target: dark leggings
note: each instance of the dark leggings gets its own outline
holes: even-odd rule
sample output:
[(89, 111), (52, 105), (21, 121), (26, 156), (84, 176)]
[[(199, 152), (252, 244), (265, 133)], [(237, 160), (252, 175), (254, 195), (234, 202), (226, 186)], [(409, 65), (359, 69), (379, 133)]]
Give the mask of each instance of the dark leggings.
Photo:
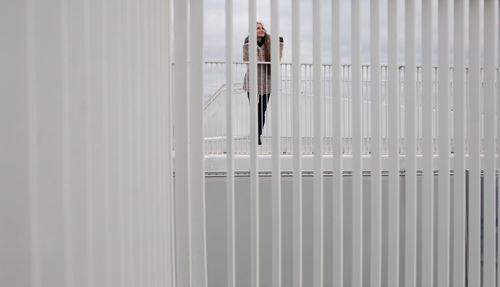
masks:
[[(270, 98), (270, 94), (264, 94), (258, 96), (258, 132), (259, 138), (262, 134), (262, 131), (264, 127), (265, 123), (265, 116), (267, 108), (267, 105)], [(250, 96), (248, 92), (247, 91), (247, 95), (250, 102)]]

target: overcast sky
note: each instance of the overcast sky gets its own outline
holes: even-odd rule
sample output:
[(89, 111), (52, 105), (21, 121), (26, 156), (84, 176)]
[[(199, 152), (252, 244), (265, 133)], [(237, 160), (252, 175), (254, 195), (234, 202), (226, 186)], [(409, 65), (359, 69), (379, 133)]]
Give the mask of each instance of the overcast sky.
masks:
[[(225, 0), (205, 0), (205, 59), (210, 60), (224, 60), (225, 54)], [(242, 45), (245, 38), (248, 34), (248, 0), (234, 0), (234, 5), (234, 54), (235, 60), (242, 60)], [(312, 62), (312, 0), (302, 0), (301, 5), (301, 32), (302, 62)], [(291, 14), (291, 0), (280, 0), (280, 35), (284, 38), (285, 44), (283, 56), (283, 61), (291, 61)], [(322, 54), (324, 62), (331, 62), (331, 0), (322, 0)], [(369, 28), (370, 0), (360, 0), (361, 6), (361, 37), (362, 63), (370, 63), (370, 39)], [(343, 63), (351, 63), (350, 48), (350, 0), (342, 0), (342, 28), (342, 45), (341, 54)], [(387, 0), (380, 0), (381, 4), (380, 10), (381, 14), (380, 32), (381, 38), (381, 57), (382, 63), (387, 63)], [(257, 0), (257, 20), (263, 22), (266, 28), (270, 33), (270, 0)], [(399, 62), (404, 64), (404, 0), (399, 0)], [(417, 64), (421, 64), (422, 60), (421, 53), (421, 8), (420, 1), (417, 1), (416, 20), (417, 47), (416, 48)], [(434, 43), (434, 63), (437, 63), (437, 1), (434, 1), (434, 31), (433, 35)], [(453, 28), (452, 21), (453, 1), (449, 1), (450, 5), (450, 60), (453, 64)]]

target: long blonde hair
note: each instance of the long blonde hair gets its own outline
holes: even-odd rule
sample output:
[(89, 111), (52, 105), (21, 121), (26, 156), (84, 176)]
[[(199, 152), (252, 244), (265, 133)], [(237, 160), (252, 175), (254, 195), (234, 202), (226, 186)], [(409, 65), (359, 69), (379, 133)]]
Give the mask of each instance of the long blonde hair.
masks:
[(266, 62), (270, 62), (271, 60), (271, 40), (269, 35), (267, 32), (267, 31), (262, 23), (262, 22), (259, 21), (255, 24), (260, 24), (266, 33), (264, 37), (264, 48), (265, 60)]

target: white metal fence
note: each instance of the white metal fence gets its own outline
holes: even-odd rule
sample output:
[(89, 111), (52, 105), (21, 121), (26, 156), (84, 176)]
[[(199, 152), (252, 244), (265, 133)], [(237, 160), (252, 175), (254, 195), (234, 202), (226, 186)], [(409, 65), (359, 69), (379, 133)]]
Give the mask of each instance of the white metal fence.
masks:
[[(205, 61), (205, 101), (203, 118), (205, 143), (204, 150), (206, 155), (217, 155), (226, 154), (226, 110), (225, 61)], [(249, 154), (249, 107), (246, 93), (242, 88), (242, 84), (247, 68), (247, 62), (234, 62), (234, 78), (239, 80), (233, 84), (233, 104), (232, 108), (237, 116), (233, 119), (234, 133), (235, 154)], [(300, 93), (301, 108), (303, 112), (300, 119), (302, 132), (302, 155), (312, 154), (313, 125), (312, 84), (312, 64), (301, 64)], [(293, 154), (291, 118), (295, 116), (292, 111), (291, 63), (281, 63), (280, 95), (282, 103), (280, 107), (281, 123), (281, 149), (283, 154)], [(342, 151), (343, 155), (351, 155), (352, 151), (352, 106), (351, 65), (342, 65), (341, 70), (343, 123), (341, 130), (343, 136)], [(361, 79), (363, 104), (362, 111), (362, 154), (367, 155), (371, 153), (371, 105), (372, 99), (370, 81), (371, 69), (369, 65), (362, 65)], [(332, 108), (332, 69), (331, 64), (322, 64), (322, 81), (325, 103), (323, 111), (324, 116), (323, 137), (323, 154), (332, 154)], [(383, 65), (380, 69), (381, 115), (381, 135), (382, 139), (381, 154), (388, 155), (388, 105), (387, 66)], [(422, 155), (423, 131), (422, 96), (422, 66), (417, 66), (416, 95), (416, 127), (417, 131), (416, 140), (417, 155)], [(405, 155), (405, 122), (404, 66), (399, 66), (400, 114), (400, 154)], [(267, 111), (267, 123), (263, 132), (263, 146), (258, 148), (258, 154), (271, 154), (271, 136), (272, 114)], [(439, 111), (437, 102), (438, 88), (438, 67), (433, 67), (432, 74), (432, 118), (436, 119)], [(449, 67), (450, 81), (450, 96), (449, 118), (453, 118), (454, 100), (453, 67)], [(438, 141), (439, 127), (437, 121), (433, 121), (431, 129), (433, 133), (433, 153), (438, 155)], [(450, 121), (450, 150), (453, 154), (453, 121)], [(479, 98), (482, 105), (483, 99), (482, 91)], [(481, 131), (485, 121), (481, 118)], [(470, 101), (467, 93), (466, 102)], [(467, 126), (465, 132), (467, 136)]]

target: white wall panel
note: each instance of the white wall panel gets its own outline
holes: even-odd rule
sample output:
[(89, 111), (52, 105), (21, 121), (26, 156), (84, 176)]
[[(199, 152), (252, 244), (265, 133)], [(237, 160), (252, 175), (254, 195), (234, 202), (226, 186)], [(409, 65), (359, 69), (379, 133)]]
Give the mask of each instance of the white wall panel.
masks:
[[(161, 279), (167, 283), (161, 286), (172, 286), (172, 282), (164, 277), (164, 271), (171, 277), (170, 264), (165, 264), (166, 270), (158, 265), (171, 260), (171, 252), (156, 252), (169, 249), (170, 240), (159, 240), (170, 238), (171, 228), (164, 225), (171, 220), (170, 213), (160, 216), (160, 211), (169, 207), (172, 200), (162, 196), (171, 193), (171, 177), (158, 171), (171, 155), (168, 149), (161, 150), (156, 137), (158, 131), (171, 128), (171, 121), (160, 121), (159, 96), (170, 97), (169, 86), (159, 84), (167, 70), (160, 70), (156, 60), (160, 56), (157, 39), (166, 34), (168, 27), (153, 24), (161, 22), (166, 6), (161, 9), (157, 0), (143, 1), (86, 0), (78, 1), (10, 1), (1, 3), (2, 35), (9, 35), (2, 43), (0, 72), (5, 95), (1, 97), (2, 131), (7, 141), (2, 141), (0, 186), (2, 197), (2, 235), (0, 263), (0, 286), (136, 286), (140, 283), (157, 287)], [(144, 245), (140, 246), (138, 241), (142, 236)], [(169, 109), (168, 101), (162, 108)], [(6, 27), (16, 28), (7, 32)]]

